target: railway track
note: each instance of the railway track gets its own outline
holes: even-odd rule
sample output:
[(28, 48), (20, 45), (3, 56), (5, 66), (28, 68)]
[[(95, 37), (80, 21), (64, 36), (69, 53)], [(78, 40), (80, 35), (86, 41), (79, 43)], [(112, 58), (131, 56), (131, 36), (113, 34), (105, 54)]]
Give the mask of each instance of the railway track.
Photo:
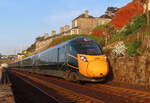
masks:
[[(25, 79), (26, 82), (28, 82), (35, 87), (42, 91), (44, 91), (44, 93), (48, 95), (59, 103), (94, 103), (150, 103), (150, 93), (137, 90), (130, 89), (118, 87), (102, 84), (87, 84), (83, 85), (62, 80), (62, 79), (51, 77), (43, 76), (36, 74), (27, 74), (22, 72), (14, 71), (10, 71), (13, 73), (17, 75), (21, 78)], [(51, 88), (58, 94), (56, 95), (49, 95), (49, 93), (46, 91), (50, 88)], [(43, 86), (46, 87), (45, 90), (43, 90)]]
[[(21, 77), (21, 79), (29, 84), (39, 90), (43, 93), (47, 95), (48, 97), (52, 98), (58, 103), (106, 103), (102, 101), (95, 98), (90, 97), (79, 93), (77, 93), (71, 90), (63, 88), (59, 86), (49, 82), (41, 80), (38, 78), (31, 76), (28, 75), (23, 73), (17, 72), (16, 71), (12, 73), (18, 74), (17, 75), (20, 79)], [(46, 90), (50, 89), (51, 88), (53, 89), (53, 93), (50, 93)]]

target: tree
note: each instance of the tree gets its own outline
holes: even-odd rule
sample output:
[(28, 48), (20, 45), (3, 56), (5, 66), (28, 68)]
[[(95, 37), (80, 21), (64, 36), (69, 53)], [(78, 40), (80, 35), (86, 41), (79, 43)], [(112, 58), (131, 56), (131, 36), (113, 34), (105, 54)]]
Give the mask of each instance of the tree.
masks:
[(105, 18), (112, 18), (114, 16), (115, 12), (116, 12), (120, 9), (116, 7), (108, 7), (105, 13), (106, 14), (104, 14), (100, 17)]
[(110, 13), (112, 17), (113, 15), (114, 17), (115, 12), (116, 12), (120, 9), (116, 7), (108, 7), (105, 13), (107, 14)]

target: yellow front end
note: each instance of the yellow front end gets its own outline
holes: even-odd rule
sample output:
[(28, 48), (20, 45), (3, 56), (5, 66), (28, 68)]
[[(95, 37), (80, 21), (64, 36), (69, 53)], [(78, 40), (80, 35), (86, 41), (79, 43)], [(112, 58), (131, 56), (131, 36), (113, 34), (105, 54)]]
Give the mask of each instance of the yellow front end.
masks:
[(104, 77), (108, 74), (109, 70), (108, 63), (106, 59), (106, 56), (104, 55), (100, 55), (96, 56), (92, 55), (88, 55), (78, 54), (78, 58), (79, 72), (83, 75), (89, 78), (99, 78)]

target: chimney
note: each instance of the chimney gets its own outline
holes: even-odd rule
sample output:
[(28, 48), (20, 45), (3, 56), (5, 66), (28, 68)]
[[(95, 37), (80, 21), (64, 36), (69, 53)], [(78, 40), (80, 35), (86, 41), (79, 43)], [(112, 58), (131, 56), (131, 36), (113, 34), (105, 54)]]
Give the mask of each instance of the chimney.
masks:
[(85, 17), (88, 18), (88, 10), (85, 10)]
[(51, 36), (52, 36), (56, 35), (56, 31), (54, 30), (52, 30), (51, 34), (52, 32)]
[(64, 29), (65, 27), (65, 31), (67, 31), (71, 28), (70, 27), (69, 25), (65, 25)]
[(64, 31), (64, 27), (60, 27), (60, 33), (63, 33)]
[(48, 33), (45, 33), (44, 35), (44, 39), (47, 39), (49, 37)]

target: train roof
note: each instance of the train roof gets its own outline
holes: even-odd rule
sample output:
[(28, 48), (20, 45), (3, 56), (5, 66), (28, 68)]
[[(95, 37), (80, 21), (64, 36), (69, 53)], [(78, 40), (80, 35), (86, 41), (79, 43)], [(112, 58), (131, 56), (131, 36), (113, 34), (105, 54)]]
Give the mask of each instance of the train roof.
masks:
[(79, 42), (90, 41), (95, 41), (87, 37), (78, 37), (73, 39), (72, 39), (63, 43), (57, 45), (53, 47), (49, 48), (48, 49), (41, 52), (33, 55), (25, 58), (21, 60), (17, 61), (18, 62), (25, 60), (34, 56), (42, 54), (50, 50), (61, 47), (64, 45), (68, 44), (68, 43), (72, 44), (73, 43)]
[(91, 41), (95, 41), (87, 37), (78, 37), (76, 38), (75, 38), (69, 41), (70, 43), (79, 42)]

